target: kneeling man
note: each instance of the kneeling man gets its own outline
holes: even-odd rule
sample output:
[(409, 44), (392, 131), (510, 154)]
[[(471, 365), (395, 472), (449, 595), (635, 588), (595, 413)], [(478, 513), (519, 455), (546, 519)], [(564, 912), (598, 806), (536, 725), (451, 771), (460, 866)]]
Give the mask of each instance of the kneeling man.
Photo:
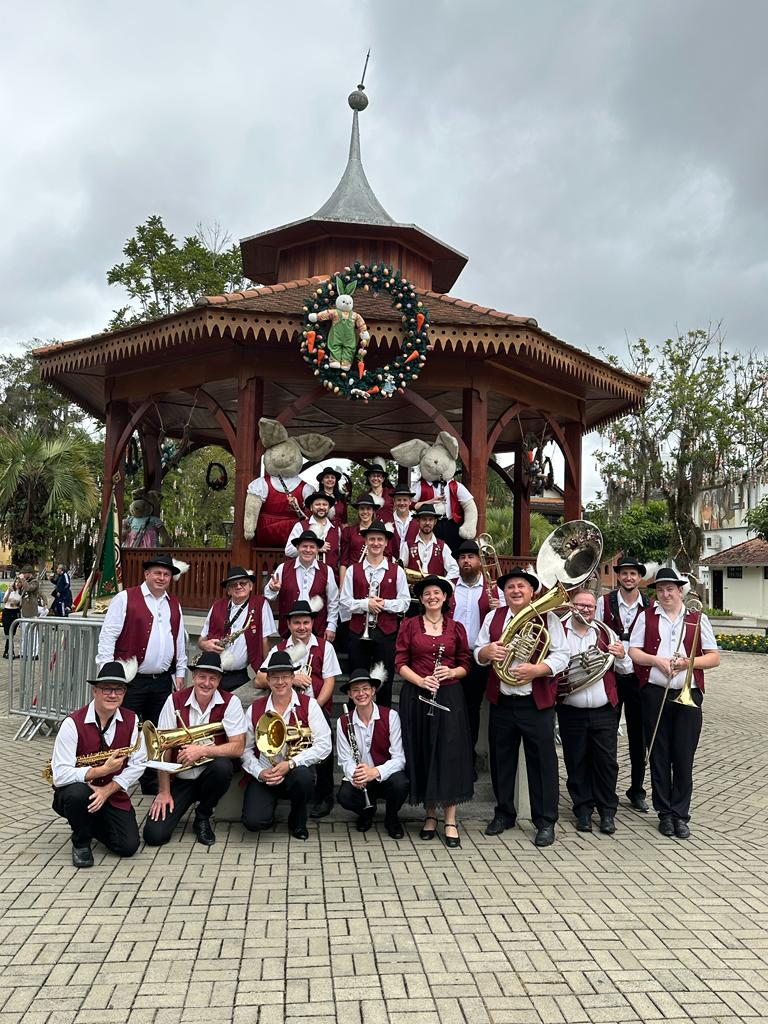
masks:
[[(208, 847), (216, 841), (210, 819), (217, 804), (228, 788), (233, 775), (232, 758), (239, 758), (243, 751), (246, 731), (245, 715), (240, 700), (230, 692), (219, 690), (222, 673), (220, 654), (213, 652), (204, 652), (192, 668), (192, 686), (175, 692), (169, 696), (159, 716), (158, 731), (221, 723), (222, 729), (213, 736), (213, 743), (191, 742), (171, 751), (174, 762), (182, 766), (183, 770), (174, 772), (158, 771), (159, 791), (151, 807), (144, 829), (144, 841), (151, 846), (159, 846), (168, 842), (175, 827), (192, 805), (197, 804), (194, 819), (194, 830), (199, 843)], [(203, 758), (211, 758), (204, 764), (192, 767)]]

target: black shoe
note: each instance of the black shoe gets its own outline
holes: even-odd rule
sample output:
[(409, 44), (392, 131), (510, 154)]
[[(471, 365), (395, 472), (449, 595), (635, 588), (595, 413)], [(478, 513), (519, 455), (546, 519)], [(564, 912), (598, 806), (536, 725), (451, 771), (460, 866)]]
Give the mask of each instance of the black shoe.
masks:
[[(461, 847), (461, 842), (457, 825), (445, 824), (443, 835), (445, 846), (450, 849), (455, 849)], [(446, 831), (448, 828), (455, 830), (456, 834), (455, 836), (451, 836), (447, 835)]]
[(514, 828), (516, 822), (502, 815), (497, 813), (487, 825), (485, 831), (485, 835), (492, 836), (498, 835), (509, 829)]
[(94, 862), (92, 851), (90, 846), (85, 846), (81, 847), (73, 846), (72, 851), (72, 863), (77, 868), (88, 868), (93, 866)]
[(400, 819), (396, 816), (390, 818), (385, 816), (385, 827), (390, 838), (397, 840), (404, 838), (404, 828)]
[(8, 655), (7, 650), (3, 655), (2, 657), (5, 659), (8, 659), (9, 656)]
[(664, 817), (659, 819), (658, 829), (661, 834), (667, 837), (671, 837), (675, 835), (675, 824), (671, 817)]
[(210, 846), (214, 844), (216, 840), (215, 834), (211, 825), (210, 818), (195, 815), (194, 820), (194, 829), (198, 842), (205, 846)]
[(685, 839), (689, 838), (691, 834), (690, 829), (687, 823), (680, 819), (675, 819), (673, 824), (674, 826), (674, 835), (678, 838)]
[(593, 828), (591, 816), (585, 814), (577, 816), (576, 821), (576, 830), (582, 832), (592, 832)]
[(630, 796), (628, 793), (628, 798), (631, 806), (636, 810), (643, 813), (648, 813), (649, 808), (646, 799), (640, 795), (636, 795)]
[(533, 843), (538, 847), (545, 847), (553, 844), (555, 840), (555, 832), (553, 824), (547, 824), (538, 829)]
[(373, 812), (365, 812), (358, 816), (356, 826), (357, 831), (363, 833), (369, 831), (372, 826), (373, 820)]
[(316, 801), (311, 808), (310, 813), (310, 818), (317, 819), (329, 815), (332, 809), (332, 800), (327, 797)]
[(291, 835), (295, 838), (304, 841), (308, 840), (309, 836), (309, 833), (306, 827), (302, 825), (292, 827), (291, 831)]
[(603, 813), (600, 817), (600, 832), (606, 834), (610, 835), (614, 834), (616, 830), (614, 818), (614, 815), (610, 813)]
[[(420, 839), (429, 841), (435, 838), (438, 820), (438, 819), (432, 816), (426, 816), (424, 822), (419, 834)], [(425, 827), (429, 821), (435, 821), (435, 829), (430, 829)]]

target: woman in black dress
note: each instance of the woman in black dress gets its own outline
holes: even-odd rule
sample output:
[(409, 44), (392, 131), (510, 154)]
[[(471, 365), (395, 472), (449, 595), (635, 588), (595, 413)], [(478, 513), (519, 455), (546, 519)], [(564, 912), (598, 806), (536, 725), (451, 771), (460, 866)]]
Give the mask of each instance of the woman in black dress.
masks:
[[(425, 840), (434, 839), (437, 828), (436, 808), (442, 805), (444, 812), (444, 839), (448, 849), (461, 846), (455, 813), (457, 804), (471, 800), (473, 795), (473, 767), (472, 744), (463, 690), (459, 682), (466, 674), (471, 660), (464, 626), (447, 614), (447, 604), (453, 589), (449, 581), (437, 576), (427, 576), (413, 587), (421, 607), (420, 614), (402, 622), (397, 639), (396, 669), (405, 681), (401, 691), (399, 709), (412, 804), (424, 803), (425, 821), (419, 836)], [(426, 702), (433, 698), (443, 707), (433, 708)]]

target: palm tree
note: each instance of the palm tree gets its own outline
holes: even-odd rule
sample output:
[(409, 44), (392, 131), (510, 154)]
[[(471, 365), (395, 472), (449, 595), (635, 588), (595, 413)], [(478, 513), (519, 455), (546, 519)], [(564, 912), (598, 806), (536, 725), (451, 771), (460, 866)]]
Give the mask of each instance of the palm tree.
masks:
[(3, 531), (10, 541), (15, 563), (36, 562), (49, 549), (52, 536), (56, 533), (56, 519), (65, 513), (84, 519), (90, 518), (98, 508), (100, 497), (93, 469), (93, 443), (83, 432), (46, 440), (38, 431), (31, 430), (13, 434), (0, 430), (0, 521)]

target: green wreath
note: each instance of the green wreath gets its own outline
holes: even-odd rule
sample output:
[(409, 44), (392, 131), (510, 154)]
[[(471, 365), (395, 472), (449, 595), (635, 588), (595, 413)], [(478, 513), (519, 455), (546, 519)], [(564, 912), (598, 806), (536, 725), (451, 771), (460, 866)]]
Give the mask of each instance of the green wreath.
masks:
[[(401, 276), (400, 272), (381, 262), (368, 266), (357, 261), (354, 265), (333, 276), (305, 300), (301, 348), (303, 357), (326, 388), (351, 399), (368, 401), (372, 398), (389, 398), (396, 393), (402, 393), (409, 383), (417, 379), (431, 348), (428, 336), (429, 317), (413, 285)], [(404, 327), (404, 337), (399, 354), (384, 366), (366, 370), (365, 363), (369, 338), (366, 326), (358, 314), (353, 314), (355, 322), (346, 331), (355, 338), (355, 357), (348, 368), (332, 359), (329, 349), (329, 338), (338, 320), (335, 304), (340, 295), (351, 295), (358, 286), (375, 294), (385, 293), (391, 296), (393, 309), (399, 311)]]

